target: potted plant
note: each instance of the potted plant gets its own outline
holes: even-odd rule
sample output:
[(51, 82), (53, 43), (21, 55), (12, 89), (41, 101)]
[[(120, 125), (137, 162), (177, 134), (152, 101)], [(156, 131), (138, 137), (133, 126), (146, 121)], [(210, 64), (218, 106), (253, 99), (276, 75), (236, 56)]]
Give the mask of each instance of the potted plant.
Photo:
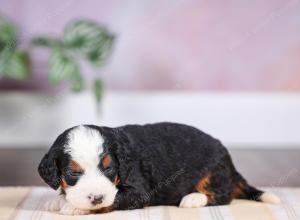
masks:
[[(40, 36), (32, 38), (32, 45), (50, 49), (50, 55), (48, 65), (48, 79), (50, 84), (57, 85), (63, 82), (69, 81), (72, 92), (80, 92), (87, 88), (92, 88), (96, 98), (97, 102), (100, 102), (103, 88), (103, 84), (100, 77), (95, 78), (92, 86), (85, 86), (85, 77), (81, 70), (80, 63), (83, 60), (96, 68), (104, 65), (112, 50), (113, 43), (115, 38), (114, 35), (103, 26), (95, 22), (87, 20), (77, 20), (69, 23), (64, 30), (61, 37), (54, 38), (46, 36)], [(25, 51), (18, 50), (17, 29), (14, 24), (4, 17), (0, 15), (0, 78), (6, 78), (21, 81), (29, 80), (31, 75), (31, 63), (35, 61), (30, 59), (30, 54)]]
[[(111, 53), (115, 37), (107, 28), (95, 22), (87, 20), (75, 20), (66, 25), (61, 36), (56, 38), (45, 36), (38, 36), (33, 38), (30, 45), (31, 48), (42, 47), (48, 49), (50, 53), (47, 67), (47, 76), (49, 84), (55, 86), (64, 83), (70, 83), (70, 90), (80, 95), (71, 96), (65, 93), (57, 94), (47, 94), (36, 92), (26, 92), (19, 90), (12, 92), (0, 92), (0, 128), (1, 132), (0, 137), (0, 146), (6, 147), (10, 145), (17, 146), (36, 145), (40, 146), (49, 144), (57, 133), (69, 126), (90, 121), (95, 122), (97, 112), (97, 108), (93, 109), (93, 105), (90, 100), (83, 91), (88, 89), (92, 90), (97, 102), (100, 103), (103, 90), (103, 84), (99, 76), (92, 79), (92, 83), (88, 84), (81, 67), (83, 61), (96, 68), (103, 66)], [(32, 66), (36, 62), (32, 57), (30, 52), (25, 50), (21, 50), (18, 45), (18, 34), (17, 27), (5, 17), (0, 16), (0, 81), (13, 80), (21, 84), (25, 84), (31, 81), (33, 75), (32, 70)], [(83, 114), (78, 106), (78, 101), (80, 105), (85, 106), (86, 110)], [(75, 117), (79, 115), (84, 115), (81, 117)]]
[[(80, 60), (84, 60), (95, 67), (100, 67), (104, 65), (111, 51), (114, 39), (114, 35), (109, 32), (106, 28), (94, 22), (85, 20), (76, 20), (67, 25), (61, 38), (54, 38), (42, 36), (40, 37), (35, 37), (32, 41), (33, 46), (40, 46), (49, 48), (52, 51), (49, 59), (49, 82), (55, 85), (59, 84), (64, 81), (70, 81), (72, 91), (79, 92), (85, 88), (84, 83), (84, 78), (80, 69)], [(97, 101), (100, 102), (103, 87), (102, 86), (102, 82), (99, 78), (95, 78), (92, 87)]]

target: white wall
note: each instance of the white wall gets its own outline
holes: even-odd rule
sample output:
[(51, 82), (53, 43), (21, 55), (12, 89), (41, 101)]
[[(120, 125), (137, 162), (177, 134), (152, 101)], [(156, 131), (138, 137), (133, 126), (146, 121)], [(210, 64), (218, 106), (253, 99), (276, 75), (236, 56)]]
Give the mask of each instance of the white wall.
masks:
[(293, 148), (300, 148), (300, 94), (268, 93), (207, 93), (175, 92), (107, 92), (103, 100), (101, 113), (98, 117), (93, 97), (90, 93), (50, 96), (44, 96), (31, 94), (9, 93), (0, 95), (0, 147), (48, 147), (59, 133), (70, 126), (89, 123), (110, 126), (117, 126), (129, 123), (146, 123), (164, 121), (181, 122), (195, 126), (220, 139), (229, 147), (234, 148), (250, 147), (263, 148), (278, 147)]

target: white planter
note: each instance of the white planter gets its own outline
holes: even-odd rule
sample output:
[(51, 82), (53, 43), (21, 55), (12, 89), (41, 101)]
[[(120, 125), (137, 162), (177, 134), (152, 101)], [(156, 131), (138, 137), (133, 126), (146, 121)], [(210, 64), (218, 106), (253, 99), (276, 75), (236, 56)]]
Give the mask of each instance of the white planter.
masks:
[(60, 132), (69, 127), (80, 124), (93, 124), (109, 126), (117, 126), (129, 123), (146, 123), (162, 121), (171, 121), (185, 123), (195, 126), (220, 139), (229, 147), (255, 147), (259, 148), (278, 147), (295, 148), (300, 147), (300, 94), (248, 93), (205, 93), (161, 92), (107, 92), (102, 103), (102, 115), (97, 115), (96, 107), (92, 93), (83, 93), (78, 95), (70, 94), (61, 94), (54, 96), (26, 93), (0, 93), (0, 147), (48, 147)]

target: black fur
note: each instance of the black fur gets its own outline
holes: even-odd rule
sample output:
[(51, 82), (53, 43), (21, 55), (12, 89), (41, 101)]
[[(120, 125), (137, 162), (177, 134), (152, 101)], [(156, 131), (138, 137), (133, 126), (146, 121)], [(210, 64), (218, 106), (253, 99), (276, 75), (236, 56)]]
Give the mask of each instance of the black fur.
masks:
[(46, 183), (52, 188), (56, 190), (60, 186), (61, 182), (61, 177), (65, 175), (66, 169), (68, 165), (70, 157), (71, 156), (64, 152), (64, 145), (68, 143), (67, 135), (74, 127), (65, 131), (60, 135), (58, 137), (53, 144), (50, 149), (48, 153), (44, 156), (39, 165), (38, 170), (39, 174)]
[[(158, 124), (136, 125), (129, 125), (115, 128), (101, 127), (90, 125), (87, 126), (100, 132), (104, 138), (104, 150), (103, 155), (108, 154), (112, 157), (112, 163), (106, 171), (99, 164), (99, 169), (103, 171), (106, 176), (113, 181), (117, 175), (121, 179), (117, 187), (119, 188), (113, 207), (114, 210), (134, 209), (147, 206), (164, 205), (171, 205), (178, 206), (181, 200), (185, 195), (198, 191), (197, 186), (201, 180), (207, 178), (208, 182), (204, 187), (206, 193), (210, 195), (208, 205), (215, 205), (228, 204), (234, 198), (241, 198), (258, 200), (262, 192), (248, 185), (241, 175), (235, 170), (232, 161), (228, 152), (219, 140), (215, 139), (209, 135), (193, 127), (185, 125), (172, 123), (156, 123)], [(44, 158), (41, 163), (39, 169), (40, 174), (45, 181), (54, 189), (58, 188), (59, 184), (59, 179), (63, 172), (64, 162), (59, 162), (57, 158), (62, 161), (66, 160), (67, 156), (60, 150), (65, 140), (67, 130), (57, 139), (50, 151)]]

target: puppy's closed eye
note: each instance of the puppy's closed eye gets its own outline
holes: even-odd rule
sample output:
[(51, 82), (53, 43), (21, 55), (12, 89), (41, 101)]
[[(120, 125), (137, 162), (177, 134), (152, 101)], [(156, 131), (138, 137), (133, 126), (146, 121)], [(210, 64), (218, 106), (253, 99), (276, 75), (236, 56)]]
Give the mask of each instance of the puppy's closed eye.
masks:
[(64, 178), (68, 185), (75, 185), (80, 176), (84, 173), (84, 171), (78, 163), (73, 160), (71, 160), (68, 167), (67, 168), (64, 172), (63, 174)]
[(73, 178), (81, 176), (83, 173), (84, 172), (76, 172), (71, 170), (68, 170), (64, 173), (68, 176), (73, 177), (75, 177)]
[(113, 181), (117, 174), (117, 170), (115, 169), (115, 165), (113, 161), (111, 156), (108, 154), (107, 154), (103, 156), (99, 165), (100, 168), (105, 176), (109, 178), (112, 182)]

